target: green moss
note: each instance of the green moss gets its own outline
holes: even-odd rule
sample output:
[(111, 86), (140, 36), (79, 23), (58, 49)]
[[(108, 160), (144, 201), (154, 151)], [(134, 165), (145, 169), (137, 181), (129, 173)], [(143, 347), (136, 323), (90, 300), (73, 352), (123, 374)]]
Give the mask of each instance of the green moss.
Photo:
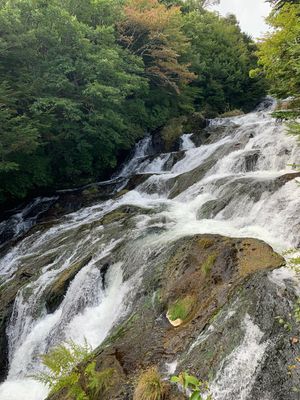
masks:
[(231, 117), (243, 115), (245, 113), (241, 110), (239, 109), (235, 109), (233, 110), (232, 110), (225, 112), (219, 116), (222, 118)]
[(198, 240), (198, 244), (201, 248), (206, 249), (210, 247), (214, 244), (214, 240), (210, 238), (202, 238)]
[(209, 255), (202, 265), (202, 270), (205, 274), (206, 275), (210, 274), (210, 273), (215, 262), (216, 261), (217, 255), (216, 253), (213, 253)]
[(128, 189), (124, 189), (120, 191), (114, 196), (114, 198), (118, 198), (129, 192), (129, 190)]
[(210, 323), (210, 324), (216, 321), (221, 314), (222, 312), (222, 308), (220, 308), (216, 310), (212, 315), (209, 321)]
[(106, 215), (101, 219), (101, 223), (104, 225), (107, 225), (117, 221), (121, 220), (126, 217), (127, 214), (123, 211), (115, 210)]
[(169, 307), (168, 312), (168, 316), (171, 321), (176, 321), (174, 320), (181, 319), (182, 321), (186, 320), (192, 311), (194, 302), (195, 302), (194, 296), (189, 295), (181, 299), (179, 299)]
[(96, 186), (92, 186), (88, 188), (87, 187), (84, 191), (83, 189), (82, 195), (88, 197), (92, 197), (98, 194), (99, 192), (98, 188)]

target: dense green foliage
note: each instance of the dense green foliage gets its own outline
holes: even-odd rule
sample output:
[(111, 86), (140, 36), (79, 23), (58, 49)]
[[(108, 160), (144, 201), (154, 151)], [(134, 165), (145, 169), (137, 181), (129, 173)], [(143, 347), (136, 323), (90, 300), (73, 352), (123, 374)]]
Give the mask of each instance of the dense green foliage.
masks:
[[(299, 40), (300, 34), (300, 3), (297, 1), (273, 1), (274, 7), (267, 20), (273, 29), (270, 32), (261, 42), (258, 50), (260, 68), (253, 71), (249, 75), (256, 76), (262, 73), (270, 80), (270, 92), (278, 98), (284, 98), (292, 95), (293, 100), (288, 103), (288, 110), (279, 110), (274, 116), (281, 119), (296, 119), (300, 114), (300, 44)], [(300, 136), (300, 125), (296, 122), (290, 123), (290, 133)]]
[(300, 4), (285, 4), (279, 11), (273, 10), (267, 20), (268, 22), (275, 30), (270, 32), (260, 44), (259, 53), (260, 63), (264, 72), (271, 83), (271, 93), (280, 98), (290, 96), (298, 96), (300, 91), (300, 45), (299, 41), (300, 29)]
[(255, 46), (251, 39), (242, 33), (233, 17), (223, 18), (204, 10), (201, 2), (181, 2), (150, 0), (15, 0), (0, 0), (0, 204), (24, 197), (43, 188), (60, 188), (80, 185), (106, 176), (116, 165), (120, 152), (130, 148), (145, 132), (162, 126), (172, 119), (196, 110), (212, 115), (236, 108), (246, 111), (253, 107), (264, 94), (264, 80), (260, 77), (249, 81), (248, 70), (256, 67)]
[(286, 4), (296, 4), (300, 1), (298, 0), (266, 0), (274, 6), (277, 10), (281, 8)]
[(249, 111), (255, 107), (265, 88), (265, 83), (264, 79), (258, 78), (251, 80), (249, 76), (249, 70), (258, 63), (255, 55), (256, 47), (255, 43), (245, 34), (241, 32), (236, 19), (233, 15), (220, 19), (214, 13), (194, 11), (186, 14), (184, 29), (192, 44), (192, 53), (191, 58), (193, 71), (197, 74), (197, 78), (192, 85), (197, 90), (196, 101), (197, 107), (201, 110), (205, 110), (213, 115), (217, 113), (221, 113), (233, 109), (243, 109), (243, 111)]
[[(119, 148), (130, 146), (141, 132), (132, 114), (127, 109), (134, 108), (148, 85), (141, 75), (143, 66), (141, 60), (116, 44), (114, 30), (110, 23), (111, 11), (107, 12), (107, 2), (90, 3), (99, 10), (93, 10), (93, 21), (89, 25), (81, 21), (81, 11), (77, 19), (57, 1), (29, 0), (21, 1), (3, 2), (0, 12), (1, 40), (0, 44), (1, 64), (0, 68), (1, 84), (1, 192), (2, 198), (8, 196), (23, 197), (31, 187), (40, 186), (77, 184), (85, 178), (99, 176), (104, 168), (115, 166), (116, 161), (115, 154)], [(90, 19), (85, 14), (83, 19)]]

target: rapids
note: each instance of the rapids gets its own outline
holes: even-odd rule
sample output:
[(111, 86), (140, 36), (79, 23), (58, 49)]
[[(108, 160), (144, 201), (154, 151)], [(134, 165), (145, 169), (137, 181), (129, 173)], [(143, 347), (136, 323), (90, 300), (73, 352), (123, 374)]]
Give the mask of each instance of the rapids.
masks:
[[(143, 182), (132, 190), (67, 215), (48, 227), (38, 225), (2, 252), (0, 263), (0, 274), (2, 282), (13, 279), (19, 268), (33, 265), (40, 270), (39, 276), (20, 289), (15, 300), (7, 331), (9, 354), (9, 370), (7, 379), (0, 387), (0, 400), (44, 400), (47, 395), (47, 388), (31, 379), (31, 375), (42, 369), (39, 356), (54, 346), (69, 339), (82, 343), (86, 339), (92, 348), (96, 348), (107, 336), (113, 326), (129, 313), (133, 299), (153, 258), (171, 242), (184, 236), (199, 233), (212, 233), (235, 237), (251, 237), (264, 240), (279, 252), (299, 245), (300, 215), (300, 190), (293, 164), (299, 163), (300, 153), (295, 138), (287, 135), (285, 125), (277, 122), (270, 116), (270, 109), (262, 109), (237, 117), (212, 120), (206, 129), (210, 135), (206, 143), (196, 147), (193, 134), (183, 135), (181, 142), (181, 157), (176, 158), (174, 153), (155, 154), (151, 145), (151, 138), (147, 137), (139, 142), (132, 157), (115, 178), (125, 178), (125, 183), (118, 189), (126, 188), (127, 179), (138, 174), (147, 175)], [(241, 381), (246, 385), (257, 366), (267, 344), (259, 342), (263, 333), (247, 319), (241, 322), (245, 332), (244, 342), (231, 355), (225, 368), (219, 370), (214, 383), (214, 399), (219, 400), (236, 399), (235, 384), (236, 370)], [(80, 262), (84, 264), (70, 284), (62, 303), (53, 311), (46, 308), (46, 300), (49, 287), (56, 280), (60, 273)], [(124, 206), (133, 208), (137, 213), (126, 226), (105, 225), (101, 223), (107, 214)], [(14, 223), (13, 228), (17, 237), (34, 225), (36, 216), (25, 217), (32, 205), (0, 225), (0, 230), (6, 223)], [(249, 369), (242, 369), (243, 356), (249, 364)], [(108, 259), (110, 263), (109, 271), (102, 273)], [(38, 199), (33, 204), (46, 202), (50, 199)], [(250, 349), (246, 356), (242, 349), (246, 346)], [(224, 391), (229, 385), (233, 385), (230, 393)], [(247, 399), (247, 386), (242, 398)]]

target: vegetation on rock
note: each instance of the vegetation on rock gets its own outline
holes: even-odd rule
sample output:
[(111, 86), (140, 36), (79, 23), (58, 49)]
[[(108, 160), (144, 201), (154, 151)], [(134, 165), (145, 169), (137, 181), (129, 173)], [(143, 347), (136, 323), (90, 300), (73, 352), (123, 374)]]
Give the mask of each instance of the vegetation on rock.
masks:
[[(281, 266), (284, 259), (273, 253), (271, 247), (258, 240), (228, 238), (217, 235), (196, 235), (173, 242), (166, 252), (160, 252), (154, 260), (150, 273), (145, 276), (144, 288), (133, 307), (131, 316), (113, 329), (105, 341), (91, 354), (83, 352), (82, 361), (78, 360), (78, 365), (66, 364), (78, 390), (84, 390), (91, 399), (94, 392), (88, 392), (90, 379), (100, 379), (100, 372), (116, 371), (106, 382), (111, 385), (97, 397), (104, 400), (122, 398), (148, 399), (182, 400), (186, 397), (176, 387), (163, 380), (160, 371), (165, 371), (166, 364), (174, 360), (174, 354), (181, 354), (180, 369), (188, 371), (188, 375), (198, 373), (204, 382), (213, 376), (223, 359), (239, 345), (245, 330), (238, 327), (247, 313), (267, 332), (271, 332), (267, 338), (276, 342), (273, 355), (278, 354), (277, 343), (282, 343), (277, 332), (287, 333), (273, 318), (279, 315), (286, 315), (288, 307), (295, 298), (290, 290), (286, 298), (278, 297), (278, 289), (268, 277), (269, 270)], [(182, 328), (173, 330), (161, 315), (173, 305), (182, 305), (177, 300), (189, 299), (188, 305), (193, 307)], [(57, 388), (61, 388), (54, 394), (53, 389), (48, 400), (67, 399), (69, 378), (56, 373), (53, 378), (55, 384), (62, 378)], [(209, 275), (204, 274), (201, 267), (208, 256), (213, 253), (218, 254)], [(215, 328), (207, 340), (199, 343), (197, 339), (212, 323)], [(236, 312), (229, 318), (225, 318), (234, 305)], [(258, 301), (262, 302), (262, 313), (257, 314)], [(291, 349), (290, 345), (285, 351), (289, 362)], [(265, 296), (266, 290), (270, 290), (270, 296)], [(229, 335), (219, 335), (226, 330)], [(91, 372), (86, 368), (91, 364)], [(59, 371), (66, 371), (65, 366)], [(191, 300), (191, 292), (195, 296)], [(179, 316), (184, 317), (181, 310)], [(285, 363), (281, 368), (287, 368)], [(271, 330), (268, 324), (273, 325)], [(256, 296), (261, 296), (259, 301)], [(52, 383), (52, 373), (50, 369)]]
[(192, 400), (212, 400), (212, 397), (210, 393), (209, 395), (209, 390), (207, 382), (203, 382), (192, 375), (190, 375), (186, 372), (182, 372), (178, 376), (174, 376), (171, 378), (171, 382), (179, 384), (184, 390), (188, 397)]
[(202, 265), (202, 269), (206, 275), (210, 273), (213, 265), (216, 260), (217, 256), (217, 254), (213, 253), (208, 256)]
[(136, 388), (134, 392), (133, 400), (162, 400), (165, 398), (167, 387), (166, 382), (163, 382), (162, 378), (158, 371), (156, 367), (152, 367), (147, 370), (140, 375)]
[(178, 299), (175, 303), (171, 304), (168, 309), (167, 316), (171, 321), (181, 320), (182, 322), (186, 320), (190, 315), (191, 311), (192, 312), (195, 300), (194, 296), (190, 295), (188, 295), (181, 299)]
[(60, 392), (63, 389), (67, 391), (68, 398), (76, 400), (96, 400), (107, 391), (109, 387), (113, 384), (115, 371), (111, 367), (100, 371), (96, 371), (96, 362), (87, 363), (91, 356), (91, 349), (87, 344), (81, 345), (77, 344), (70, 340), (67, 344), (63, 344), (53, 349), (47, 354), (41, 356), (43, 364), (47, 367), (47, 371), (39, 373), (33, 377), (50, 388), (52, 394)]

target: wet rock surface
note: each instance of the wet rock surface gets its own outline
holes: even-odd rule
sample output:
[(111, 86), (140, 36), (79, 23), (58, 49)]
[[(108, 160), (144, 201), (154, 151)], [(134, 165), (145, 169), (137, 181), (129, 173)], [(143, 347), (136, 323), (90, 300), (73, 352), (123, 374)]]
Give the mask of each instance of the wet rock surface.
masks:
[[(108, 365), (114, 365), (119, 375), (119, 382), (110, 391), (108, 399), (131, 399), (137, 377), (141, 372), (152, 366), (157, 366), (163, 376), (168, 376), (167, 363), (177, 362), (176, 373), (187, 370), (204, 379), (211, 380), (211, 391), (216, 394), (216, 399), (242, 398), (245, 389), (251, 391), (251, 399), (256, 399), (267, 393), (273, 398), (280, 376), (282, 386), (276, 399), (296, 399), (296, 397), (286, 397), (287, 392), (295, 385), (299, 377), (288, 375), (288, 366), (297, 355), (298, 345), (290, 346), (289, 335), (298, 333), (295, 323), (291, 322), (292, 331), (288, 334), (277, 321), (276, 316), (290, 314), (292, 305), (296, 298), (295, 289), (292, 282), (283, 283), (277, 269), (284, 264), (283, 258), (273, 252), (272, 248), (263, 242), (255, 239), (237, 239), (214, 235), (197, 235), (192, 237), (184, 238), (173, 244), (167, 255), (157, 260), (156, 264), (145, 276), (143, 285), (136, 297), (136, 304), (130, 316), (120, 324), (94, 353), (92, 359), (96, 361), (97, 369), (101, 370)], [(241, 357), (241, 365), (237, 360), (236, 367), (237, 380), (241, 378), (241, 385), (235, 386), (236, 393), (232, 392), (230, 387), (225, 387), (229, 394), (218, 398), (218, 394), (226, 384), (226, 378), (222, 378), (222, 372), (230, 362), (234, 362), (234, 351), (239, 358), (239, 354), (250, 352), (249, 359)], [(177, 327), (172, 326), (166, 316), (172, 304), (187, 296), (193, 296), (193, 304), (182, 324)], [(252, 362), (255, 368), (255, 351), (259, 354), (261, 365), (247, 377), (247, 364)], [(180, 393), (173, 388), (167, 395), (167, 399), (180, 398)], [(54, 400), (67, 398), (61, 393), (48, 398)], [(260, 358), (260, 345), (264, 350)], [(276, 373), (272, 370), (276, 366)]]

